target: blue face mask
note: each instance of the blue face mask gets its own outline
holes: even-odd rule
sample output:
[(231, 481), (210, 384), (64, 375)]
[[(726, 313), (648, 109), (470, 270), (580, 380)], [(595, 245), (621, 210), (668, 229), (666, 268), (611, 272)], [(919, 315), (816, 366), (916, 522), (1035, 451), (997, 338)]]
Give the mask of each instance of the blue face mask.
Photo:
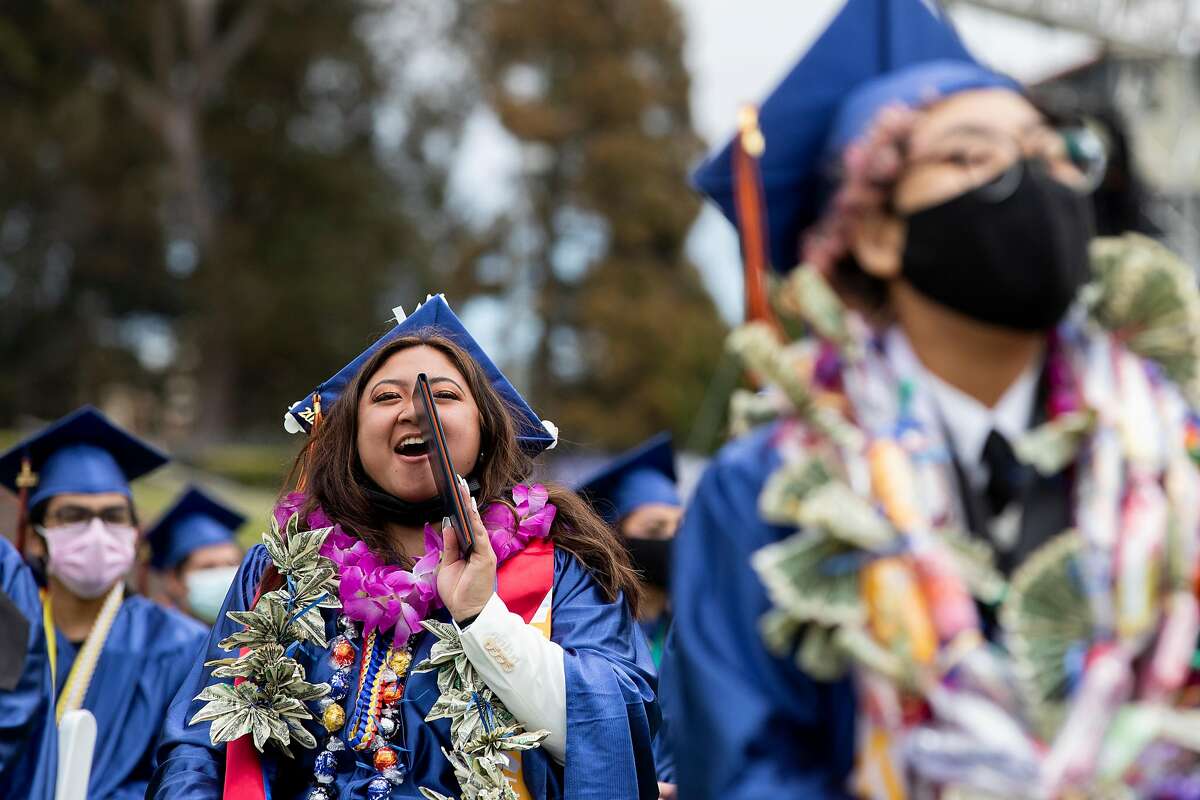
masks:
[(234, 566), (216, 567), (197, 570), (185, 576), (188, 604), (193, 615), (211, 624), (216, 622), (226, 596), (237, 572), (238, 568)]

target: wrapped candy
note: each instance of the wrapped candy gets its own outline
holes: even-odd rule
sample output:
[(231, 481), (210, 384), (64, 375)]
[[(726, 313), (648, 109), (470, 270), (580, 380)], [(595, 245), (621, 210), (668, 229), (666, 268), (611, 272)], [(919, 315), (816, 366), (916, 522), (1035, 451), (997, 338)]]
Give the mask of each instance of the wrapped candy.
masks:
[(389, 800), (392, 794), (392, 784), (382, 775), (371, 780), (367, 787), (367, 800)]
[(919, 504), (912, 468), (907, 455), (896, 441), (881, 437), (871, 443), (867, 455), (870, 470), (873, 493), (882, 506), (886, 515), (899, 530), (905, 533), (925, 528), (927, 524)]
[(871, 444), (868, 455), (873, 491), (888, 517), (899, 530), (909, 535), (912, 545), (912, 559), (919, 588), (939, 641), (948, 641), (965, 630), (979, 626), (973, 600), (948, 556), (931, 537), (928, 528), (929, 521), (920, 505), (913, 467), (908, 455), (898, 443), (891, 439), (881, 438)]
[(936, 717), (939, 721), (955, 726), (976, 742), (980, 749), (1002, 755), (1010, 763), (1023, 765), (1022, 769), (1036, 770), (1039, 755), (1034, 742), (1019, 723), (1006, 710), (987, 700), (964, 691), (957, 691), (937, 684), (925, 694)]
[(1107, 646), (1092, 654), (1089, 665), (1063, 724), (1045, 760), (1042, 775), (1042, 787), (1049, 797), (1057, 796), (1066, 786), (1087, 785), (1096, 769), (1101, 743), (1112, 719), (1132, 690), (1133, 679), (1129, 656), (1121, 647)]
[(912, 557), (919, 585), (928, 606), (934, 627), (941, 642), (950, 642), (963, 633), (979, 630), (979, 619), (975, 604), (962, 579), (960, 574), (944, 549), (935, 544), (913, 553)]
[(1104, 737), (1098, 760), (1098, 777), (1103, 781), (1119, 781), (1158, 735), (1161, 728), (1162, 713), (1158, 707), (1144, 704), (1132, 704), (1121, 707)]
[(1016, 756), (1012, 753), (983, 743), (960, 731), (924, 727), (920, 727), (905, 735), (904, 752), (906, 761), (920, 777), (929, 782), (944, 785), (970, 787), (1004, 797), (1026, 797), (1030, 786), (1036, 785), (1039, 764), (1036, 759)]
[(1173, 589), (1190, 589), (1200, 560), (1200, 477), (1188, 456), (1181, 454), (1173, 462), (1167, 473), (1166, 487), (1171, 510), (1167, 545), (1168, 581)]
[(1195, 596), (1188, 591), (1176, 591), (1168, 598), (1163, 622), (1150, 659), (1145, 670), (1141, 695), (1145, 700), (1162, 701), (1181, 688), (1189, 673), (1200, 630), (1200, 609)]
[(1167, 529), (1167, 505), (1165, 493), (1150, 476), (1139, 475), (1134, 477), (1122, 510), (1120, 535), (1116, 563), (1116, 612), (1117, 632), (1124, 639), (1134, 639), (1150, 632), (1156, 623), (1159, 609), (1158, 599), (1163, 570)]
[(960, 635), (959, 639), (943, 649), (953, 658), (953, 663), (943, 665), (947, 670), (947, 679), (963, 690), (974, 693), (986, 698), (1018, 719), (1023, 719), (1024, 713), (1018, 681), (1011, 661), (998, 652), (976, 631), (969, 631)]
[(901, 557), (888, 557), (874, 560), (863, 569), (861, 588), (868, 612), (871, 631), (879, 642), (897, 653), (905, 655), (919, 666), (933, 665), (937, 649), (937, 638), (926, 603), (909, 563)]

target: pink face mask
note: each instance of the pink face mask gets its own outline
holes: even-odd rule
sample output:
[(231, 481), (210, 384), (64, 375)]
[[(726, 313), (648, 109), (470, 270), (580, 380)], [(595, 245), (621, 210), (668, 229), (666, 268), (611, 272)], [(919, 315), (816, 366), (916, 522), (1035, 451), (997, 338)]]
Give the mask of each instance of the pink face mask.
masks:
[(133, 526), (108, 524), (96, 517), (85, 522), (39, 529), (46, 541), (49, 553), (47, 569), (77, 596), (89, 599), (101, 596), (120, 578), (128, 572), (134, 563), (136, 551), (137, 531)]

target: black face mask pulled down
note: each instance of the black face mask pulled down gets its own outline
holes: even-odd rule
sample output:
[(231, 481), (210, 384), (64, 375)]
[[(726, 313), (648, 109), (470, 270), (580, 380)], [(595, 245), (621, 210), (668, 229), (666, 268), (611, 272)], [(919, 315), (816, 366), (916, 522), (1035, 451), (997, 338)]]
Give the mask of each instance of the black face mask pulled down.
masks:
[(980, 322), (1030, 332), (1050, 329), (1062, 319), (1078, 292), (1090, 277), (1088, 248), (1094, 229), (1090, 200), (1051, 177), (1040, 162), (1026, 161), (994, 181), (908, 217), (907, 239), (902, 261), (902, 275), (917, 291), (936, 302)]
[(624, 537), (623, 541), (628, 552), (633, 566), (641, 575), (644, 583), (666, 590), (669, 584), (670, 565), (673, 539), (649, 539)]
[[(382, 519), (388, 522), (410, 528), (420, 528), (426, 523), (431, 523), (437, 526), (448, 513), (439, 493), (428, 500), (417, 502), (408, 502), (386, 492), (367, 477), (362, 488)], [(480, 483), (473, 477), (468, 477), (467, 484), (471, 495), (475, 497), (480, 489)]]

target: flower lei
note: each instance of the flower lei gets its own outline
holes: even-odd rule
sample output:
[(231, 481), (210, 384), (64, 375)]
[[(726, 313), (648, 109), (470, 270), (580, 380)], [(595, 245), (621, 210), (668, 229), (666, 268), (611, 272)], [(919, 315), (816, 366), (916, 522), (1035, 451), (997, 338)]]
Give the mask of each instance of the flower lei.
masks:
[[(860, 741), (872, 742), (859, 757), (854, 790), (867, 797), (889, 797), (900, 786), (967, 797), (996, 794), (1053, 798), (1072, 788), (1088, 796), (1173, 796), (1200, 765), (1198, 690), (1187, 688), (1200, 625), (1195, 582), (1200, 561), (1200, 478), (1187, 447), (1196, 441), (1196, 419), (1163, 371), (1194, 401), (1200, 336), (1200, 300), (1185, 266), (1149, 239), (1098, 240), (1092, 254), (1096, 280), (1083, 294), (1083, 314), (1052, 339), (1048, 362), (1050, 420), (1016, 444), (1018, 456), (1045, 475), (1075, 463), (1074, 527), (1045, 543), (1007, 580), (994, 569), (989, 544), (965, 534), (938, 431), (919, 414), (919, 386), (892, 371), (865, 323), (843, 306), (816, 270), (802, 267), (789, 279), (780, 305), (797, 313), (817, 338), (784, 346), (766, 326), (750, 325), (731, 334), (730, 346), (771, 389), (734, 398), (741, 427), (783, 415), (773, 441), (783, 465), (766, 481), (759, 503), (764, 520), (801, 530), (755, 554), (753, 561), (774, 606), (761, 624), (769, 648), (792, 653), (807, 672), (827, 680), (852, 672), (860, 692)], [(985, 642), (975, 600), (997, 607), (1003, 651)]]
[[(332, 735), (326, 752), (319, 754), (314, 770), (319, 784), (333, 781), (335, 760), (332, 754), (345, 748), (338, 735), (347, 718), (335, 701), (344, 698), (355, 623), (362, 624), (364, 673), (372, 654), (364, 641), (388, 635), (398, 648), (424, 627), (438, 637), (429, 660), (413, 667), (413, 671), (438, 670), (439, 698), (425, 719), (451, 718), (452, 749), (445, 750), (466, 798), (515, 800), (516, 796), (502, 770), (509, 764), (504, 752), (533, 749), (548, 735), (547, 731), (526, 732), (468, 664), (455, 627), (426, 618), (437, 605), (436, 570), (442, 551), (440, 532), (427, 524), (424, 533), (425, 554), (409, 569), (386, 563), (317, 508), (306, 514), (310, 532), (298, 529), (305, 495), (293, 492), (278, 503), (263, 542), (286, 585), (261, 597), (253, 610), (229, 613), (229, 617), (246, 628), (220, 642), (225, 650), (247, 648), (241, 657), (207, 662), (216, 678), (240, 678), (236, 685), (219, 682), (206, 687), (196, 699), (207, 701), (190, 723), (211, 721), (210, 737), (214, 745), (250, 734), (261, 753), (272, 740), (287, 755), (293, 740), (310, 749), (318, 743), (302, 723), (314, 718), (304, 702), (321, 701), (321, 719)], [(520, 551), (532, 540), (548, 535), (557, 511), (543, 485), (515, 486), (512, 506), (494, 502), (480, 514), (500, 564)], [(329, 648), (321, 608), (340, 608), (343, 633), (332, 643), (337, 685), (306, 683), (304, 668), (291, 656), (298, 645), (307, 642)], [(404, 771), (391, 756), (369, 789), (373, 796), (390, 796), (389, 782), (403, 781)], [(389, 649), (388, 664), (408, 664), (403, 652)], [(380, 751), (394, 752), (379, 738), (374, 762), (380, 768)], [(314, 796), (329, 796), (327, 789), (317, 786)], [(440, 798), (438, 793), (420, 788), (425, 797)]]
[[(427, 523), (424, 530), (424, 554), (408, 569), (387, 563), (369, 549), (365, 542), (349, 534), (329, 519), (322, 509), (317, 508), (308, 514), (309, 524), (331, 530), (319, 552), (336, 566), (338, 578), (338, 592), (344, 615), (364, 625), (364, 634), (374, 631), (390, 632), (396, 640), (403, 641), (418, 632), (430, 609), (439, 605), (436, 588), (436, 569), (442, 553), (441, 532)], [(548, 536), (557, 511), (556, 507), (548, 502), (548, 490), (541, 484), (530, 486), (519, 484), (513, 488), (513, 506), (494, 502), (483, 509), (481, 516), (499, 564), (522, 550), (531, 540)], [(305, 495), (292, 492), (277, 507), (273, 515), (281, 525), (304, 505)]]

